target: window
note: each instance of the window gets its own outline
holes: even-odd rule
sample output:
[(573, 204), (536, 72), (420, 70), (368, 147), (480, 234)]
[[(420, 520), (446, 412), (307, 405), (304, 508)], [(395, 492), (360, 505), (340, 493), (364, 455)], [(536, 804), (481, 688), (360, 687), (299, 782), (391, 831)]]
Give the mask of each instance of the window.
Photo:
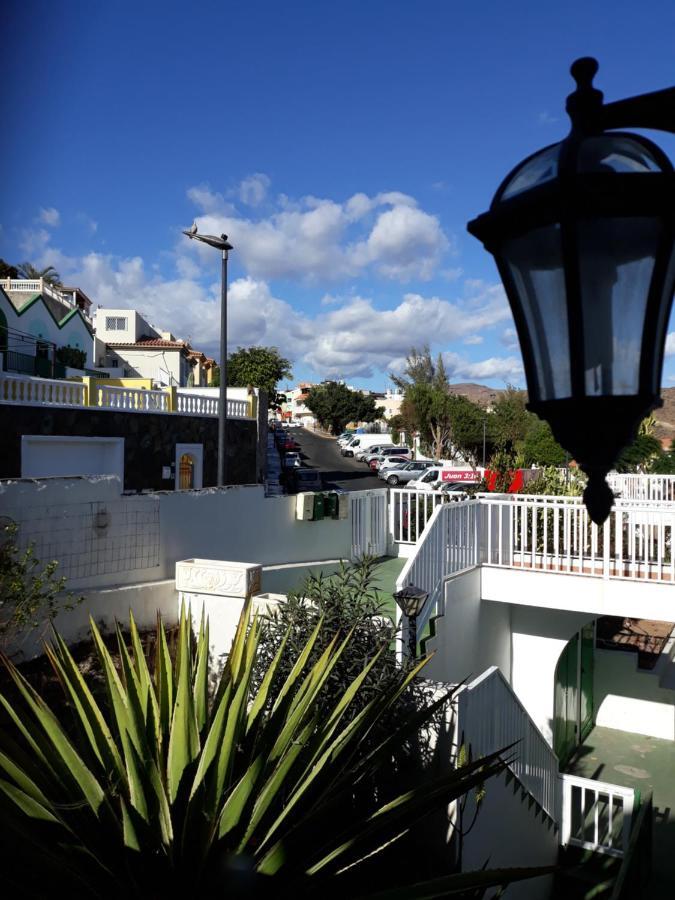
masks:
[(119, 362), (118, 359), (112, 359), (111, 362), (111, 367), (116, 368), (119, 366)]
[(127, 318), (125, 317), (106, 316), (105, 325), (106, 330), (111, 331), (123, 331), (127, 329)]

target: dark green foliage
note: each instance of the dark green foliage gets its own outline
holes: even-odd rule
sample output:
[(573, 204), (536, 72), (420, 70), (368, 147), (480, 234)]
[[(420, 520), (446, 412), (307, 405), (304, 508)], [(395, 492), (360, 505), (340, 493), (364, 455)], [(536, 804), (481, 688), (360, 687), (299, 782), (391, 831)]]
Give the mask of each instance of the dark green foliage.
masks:
[(56, 287), (61, 287), (61, 282), (60, 275), (52, 265), (39, 269), (29, 262), (25, 262), (17, 266), (20, 277), (31, 280), (35, 280), (42, 279), (46, 282)]
[(619, 473), (632, 473), (640, 471), (647, 471), (650, 467), (651, 463), (659, 458), (662, 452), (660, 442), (652, 434), (640, 433), (632, 444), (625, 448), (620, 455), (615, 467)]
[[(228, 355), (227, 377), (229, 386), (247, 387), (252, 386), (267, 391), (271, 405), (276, 405), (276, 392), (277, 384), (284, 379), (292, 378), (291, 364), (289, 360), (281, 356), (276, 347), (264, 347), (255, 346), (247, 348), (238, 348), (237, 351)], [(214, 379), (212, 383), (217, 387), (220, 383), (220, 371), (218, 367), (214, 374)]]
[(58, 362), (65, 366), (77, 369), (84, 369), (86, 364), (86, 352), (82, 350), (69, 346), (58, 347), (55, 354)]
[(17, 634), (33, 629), (45, 629), (60, 611), (71, 609), (84, 598), (65, 593), (66, 576), (57, 576), (58, 562), (53, 560), (43, 564), (35, 558), (34, 546), (32, 542), (24, 551), (20, 549), (16, 540), (18, 529), (15, 524), (7, 524), (0, 531), (0, 646), (6, 648)]
[(322, 427), (332, 430), (332, 434), (340, 434), (348, 423), (373, 422), (382, 417), (384, 412), (383, 407), (377, 407), (374, 398), (361, 392), (350, 390), (345, 384), (330, 381), (311, 388), (305, 401), (305, 405), (313, 412)]
[(654, 474), (675, 474), (675, 438), (671, 443), (670, 449), (663, 452), (653, 460), (649, 471)]
[(17, 267), (6, 262), (4, 259), (0, 258), (0, 278), (4, 279), (8, 278), (13, 279), (19, 279), (19, 273)]
[(555, 439), (548, 423), (528, 413), (529, 417), (528, 428), (522, 443), (522, 453), (525, 466), (548, 466), (559, 467), (564, 466), (569, 456)]

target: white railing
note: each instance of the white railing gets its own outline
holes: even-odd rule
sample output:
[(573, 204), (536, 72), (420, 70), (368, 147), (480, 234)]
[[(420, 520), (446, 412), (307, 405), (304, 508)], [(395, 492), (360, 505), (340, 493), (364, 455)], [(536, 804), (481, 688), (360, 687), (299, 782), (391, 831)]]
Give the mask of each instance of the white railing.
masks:
[(675, 505), (664, 502), (617, 501), (604, 525), (600, 527), (591, 522), (585, 507), (579, 498), (528, 496), (492, 497), (482, 494), (479, 500), (481, 511), (481, 561), (487, 565), (614, 578), (644, 579), (653, 582), (675, 582)]
[(616, 474), (607, 476), (607, 481), (612, 490), (623, 499), (644, 500), (657, 500), (675, 502), (675, 475), (650, 475)]
[(474, 567), (480, 563), (478, 526), (479, 522), (479, 506), (474, 500), (460, 503), (445, 503), (436, 507), (431, 516), (416, 549), (415, 555), (408, 559), (396, 583), (397, 592), (410, 585), (423, 589), (429, 595), (424, 608), (417, 620), (417, 631), (418, 641), (432, 615), (443, 613), (443, 599), (445, 581), (449, 576)]
[(96, 406), (106, 409), (112, 409), (133, 412), (169, 412), (169, 396), (161, 390), (147, 390), (132, 388), (99, 385), (97, 391)]
[(85, 402), (85, 388), (82, 383), (57, 379), (45, 379), (4, 373), (0, 373), (0, 402), (25, 405), (41, 405), (67, 407), (76, 407), (83, 406)]
[(196, 415), (215, 416), (218, 414), (218, 398), (195, 394), (177, 393), (177, 412), (184, 414)]
[(504, 757), (510, 760), (508, 768), (542, 808), (558, 824), (560, 820), (558, 794), (559, 760), (504, 677), (498, 667), (492, 666), (479, 677), (461, 690), (458, 696), (458, 719), (459, 741), (465, 745), (474, 759), (509, 747)]
[(561, 773), (559, 777), (562, 796), (562, 825), (560, 841), (562, 845), (570, 845), (621, 858), (628, 848), (635, 808), (635, 793), (633, 789)]
[(70, 305), (73, 305), (63, 294), (59, 288), (41, 278), (37, 279), (0, 279), (0, 285), (5, 291), (46, 294)]
[(436, 507), (444, 502), (445, 496), (439, 492), (412, 490), (401, 488), (390, 488), (389, 493), (389, 530), (394, 542), (404, 544), (415, 544), (419, 539)]

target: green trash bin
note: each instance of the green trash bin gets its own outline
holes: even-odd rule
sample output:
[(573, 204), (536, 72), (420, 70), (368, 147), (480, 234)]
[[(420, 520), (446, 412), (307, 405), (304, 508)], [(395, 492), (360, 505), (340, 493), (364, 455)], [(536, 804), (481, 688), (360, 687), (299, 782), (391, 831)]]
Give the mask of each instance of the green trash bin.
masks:
[(324, 511), (325, 517), (329, 517), (333, 519), (338, 519), (338, 495), (334, 492), (330, 492), (324, 495)]
[(324, 516), (324, 496), (320, 493), (314, 493), (313, 520), (323, 520)]

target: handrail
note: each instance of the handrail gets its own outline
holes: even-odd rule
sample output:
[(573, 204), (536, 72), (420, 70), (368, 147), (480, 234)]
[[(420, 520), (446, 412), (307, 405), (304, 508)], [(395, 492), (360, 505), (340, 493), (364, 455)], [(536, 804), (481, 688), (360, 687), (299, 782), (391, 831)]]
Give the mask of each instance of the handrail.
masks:
[(610, 900), (631, 900), (641, 894), (643, 888), (651, 874), (652, 849), (653, 801), (651, 792), (641, 804), (632, 827), (629, 843), (624, 855), (619, 872), (615, 880)]
[(514, 744), (507, 767), (541, 807), (557, 824), (561, 820), (558, 795), (558, 778), (559, 762), (556, 755), (498, 667), (492, 666), (458, 693), (458, 722), (460, 741), (468, 746), (473, 757), (483, 756)]
[(451, 575), (474, 568), (479, 562), (478, 517), (478, 504), (472, 501), (461, 503), (445, 503), (436, 507), (429, 520), (413, 556), (408, 559), (396, 582), (397, 591), (408, 585), (413, 585), (426, 591), (428, 595), (425, 605), (417, 620), (417, 635), (418, 641), (434, 611), (444, 603), (442, 596), (445, 579)]

